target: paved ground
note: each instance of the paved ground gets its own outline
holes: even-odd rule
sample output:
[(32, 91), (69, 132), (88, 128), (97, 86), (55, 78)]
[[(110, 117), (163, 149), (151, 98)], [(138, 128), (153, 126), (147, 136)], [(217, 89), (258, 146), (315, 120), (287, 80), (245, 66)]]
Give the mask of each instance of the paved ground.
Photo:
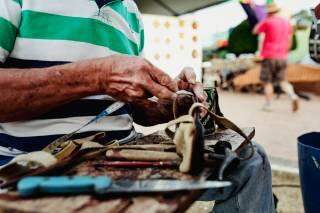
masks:
[(312, 101), (300, 101), (301, 105), (301, 110), (297, 113), (291, 113), (291, 101), (283, 94), (279, 99), (274, 101), (273, 106), (273, 112), (265, 112), (261, 110), (264, 101), (261, 95), (223, 92), (221, 95), (221, 106), (226, 116), (230, 118), (240, 126), (252, 126), (256, 127), (256, 135), (255, 140), (259, 143), (263, 145), (272, 161), (278, 164), (297, 166), (297, 137), (302, 134), (313, 131), (320, 131), (320, 97), (312, 96)]

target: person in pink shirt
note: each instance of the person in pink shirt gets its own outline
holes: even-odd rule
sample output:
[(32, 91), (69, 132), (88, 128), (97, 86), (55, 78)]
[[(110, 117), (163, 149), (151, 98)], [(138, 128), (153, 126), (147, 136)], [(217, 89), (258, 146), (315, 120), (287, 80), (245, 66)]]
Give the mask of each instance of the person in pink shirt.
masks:
[(254, 28), (253, 32), (256, 34), (264, 34), (264, 38), (261, 52), (261, 56), (263, 60), (262, 65), (260, 76), (260, 80), (264, 83), (264, 89), (266, 100), (263, 110), (267, 111), (271, 111), (271, 102), (273, 98), (274, 92), (274, 88), (273, 84), (279, 84), (284, 92), (288, 94), (292, 101), (292, 109), (294, 113), (299, 109), (298, 98), (294, 91), (293, 87), (286, 79), (286, 75), (287, 61), (288, 53), (291, 47), (292, 41), (292, 37), (293, 31), (289, 21), (283, 17), (279, 16), (278, 14), (280, 10), (276, 4), (272, 3), (267, 5), (268, 16)]

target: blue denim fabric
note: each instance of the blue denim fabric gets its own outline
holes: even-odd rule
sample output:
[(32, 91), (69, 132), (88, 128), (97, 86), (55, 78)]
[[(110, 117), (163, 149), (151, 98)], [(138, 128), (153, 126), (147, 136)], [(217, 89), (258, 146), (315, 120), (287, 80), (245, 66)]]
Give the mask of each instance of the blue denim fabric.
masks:
[[(270, 164), (264, 150), (260, 145), (254, 144), (255, 149), (255, 153), (253, 157), (246, 161), (242, 161), (236, 170), (232, 171), (232, 173), (228, 175), (226, 179), (232, 180), (234, 184), (232, 187), (221, 190), (208, 190), (199, 200), (215, 200), (216, 202), (212, 212), (221, 213), (274, 213), (275, 211), (272, 189), (272, 176)], [(241, 154), (246, 154), (250, 152), (247, 146)]]

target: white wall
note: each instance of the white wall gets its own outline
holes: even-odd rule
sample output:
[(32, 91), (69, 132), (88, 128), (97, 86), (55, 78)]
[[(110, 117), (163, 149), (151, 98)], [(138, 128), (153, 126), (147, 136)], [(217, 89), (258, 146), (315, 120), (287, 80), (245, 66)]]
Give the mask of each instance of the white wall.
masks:
[(180, 18), (154, 15), (143, 15), (143, 18), (145, 30), (145, 43), (144, 56), (155, 65), (157, 66), (169, 74), (173, 78), (177, 76), (184, 67), (188, 66), (194, 68), (196, 72), (198, 80), (200, 80), (201, 74), (202, 50), (199, 34), (198, 25), (192, 16)]

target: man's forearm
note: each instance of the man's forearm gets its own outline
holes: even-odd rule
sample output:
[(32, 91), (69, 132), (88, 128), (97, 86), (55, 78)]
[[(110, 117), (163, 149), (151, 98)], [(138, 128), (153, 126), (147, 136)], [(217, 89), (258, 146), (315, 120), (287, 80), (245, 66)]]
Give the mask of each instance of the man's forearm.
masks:
[(1, 93), (0, 98), (0, 122), (4, 122), (17, 121), (29, 119), (47, 112), (56, 107), (81, 98), (86, 96), (100, 94), (99, 75), (94, 66), (90, 61), (85, 61), (81, 62), (46, 68), (38, 69), (0, 69), (0, 89)]

